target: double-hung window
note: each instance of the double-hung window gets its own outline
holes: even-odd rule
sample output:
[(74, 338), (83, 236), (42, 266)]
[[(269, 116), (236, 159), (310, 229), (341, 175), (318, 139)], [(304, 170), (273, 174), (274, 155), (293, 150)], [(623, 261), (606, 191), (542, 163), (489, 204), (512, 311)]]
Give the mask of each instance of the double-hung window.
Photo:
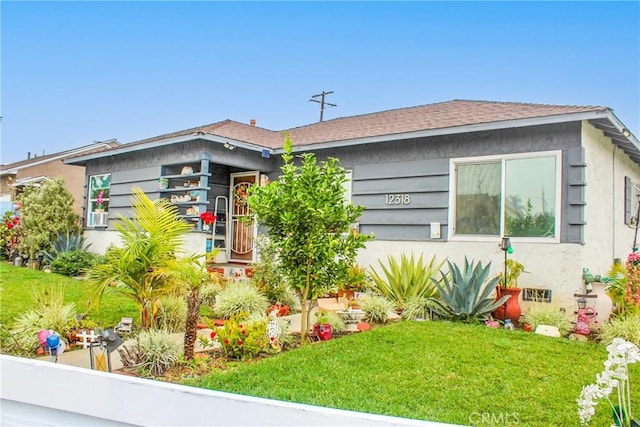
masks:
[(451, 215), (450, 224), (453, 224), (453, 236), (482, 240), (488, 237), (510, 236), (526, 238), (530, 240), (558, 241), (559, 235), (561, 164), (560, 151), (498, 156), (454, 159), (451, 162)]
[(92, 227), (107, 227), (109, 204), (110, 186), (111, 174), (102, 174), (100, 175), (92, 175), (89, 179), (88, 204), (87, 209), (88, 214), (87, 219), (87, 226)]

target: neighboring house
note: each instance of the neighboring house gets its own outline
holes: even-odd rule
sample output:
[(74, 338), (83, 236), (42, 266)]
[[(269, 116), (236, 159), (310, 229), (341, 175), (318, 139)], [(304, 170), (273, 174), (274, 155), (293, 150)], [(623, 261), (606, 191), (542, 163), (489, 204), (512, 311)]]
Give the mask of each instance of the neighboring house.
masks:
[(89, 145), (53, 154), (31, 157), (30, 153), (28, 159), (0, 166), (0, 200), (8, 205), (15, 200), (15, 196), (20, 193), (25, 185), (38, 185), (42, 182), (49, 179), (62, 178), (66, 187), (74, 197), (73, 209), (81, 215), (83, 211), (83, 205), (85, 173), (84, 168), (63, 163), (64, 160), (73, 156), (94, 153), (117, 147), (119, 144), (115, 141), (98, 142)]
[[(498, 247), (503, 236), (510, 236), (515, 253), (511, 256), (524, 264), (528, 273), (521, 276), (520, 286), (552, 290), (552, 301), (572, 311), (575, 304), (574, 292), (580, 290), (583, 266), (603, 275), (616, 257), (625, 259), (633, 246), (638, 202), (636, 195), (640, 179), (640, 143), (606, 106), (567, 106), (456, 100), (447, 102), (336, 119), (287, 130), (297, 151), (314, 151), (320, 159), (336, 156), (350, 173), (350, 196), (353, 203), (367, 207), (359, 222), (360, 232), (375, 234), (375, 238), (360, 255), (360, 262), (373, 266), (390, 254), (415, 251), (460, 263), (466, 258), (490, 262), (496, 275), (502, 268), (505, 253)], [(151, 198), (168, 197), (181, 207), (181, 213), (195, 222), (190, 245), (196, 251), (204, 252), (209, 231), (204, 231), (198, 214), (217, 209), (218, 219), (213, 235), (213, 245), (225, 248), (230, 261), (251, 261), (255, 229), (236, 220), (246, 213), (242, 204), (235, 203), (246, 185), (278, 178), (283, 141), (282, 133), (228, 120), (128, 144), (105, 152), (82, 155), (64, 162), (86, 166), (88, 192), (85, 196), (86, 235), (96, 248), (115, 241), (112, 221), (117, 214), (129, 214), (131, 187), (141, 187)], [(98, 191), (108, 194), (108, 214), (95, 211)]]

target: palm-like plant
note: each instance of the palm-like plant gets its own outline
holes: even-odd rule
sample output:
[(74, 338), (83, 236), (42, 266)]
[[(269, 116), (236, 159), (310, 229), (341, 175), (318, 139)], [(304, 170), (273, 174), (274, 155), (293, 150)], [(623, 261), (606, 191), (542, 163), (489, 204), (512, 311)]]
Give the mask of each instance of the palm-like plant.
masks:
[(395, 258), (391, 256), (388, 257), (388, 267), (381, 262), (379, 262), (382, 271), (382, 275), (378, 274), (375, 270), (371, 269), (371, 278), (373, 282), (369, 286), (372, 290), (381, 295), (394, 302), (398, 308), (402, 308), (407, 301), (412, 298), (435, 298), (438, 294), (438, 290), (434, 284), (435, 280), (433, 278), (443, 265), (444, 261), (436, 265), (435, 256), (432, 257), (429, 263), (425, 265), (422, 253), (416, 261), (413, 253), (409, 258), (406, 254), (402, 254), (399, 261)]
[(497, 301), (489, 295), (494, 291), (499, 279), (495, 277), (487, 282), (491, 263), (484, 267), (480, 261), (475, 266), (473, 260), (470, 264), (466, 258), (462, 272), (458, 266), (447, 261), (451, 280), (442, 271), (442, 284), (433, 279), (434, 284), (440, 292), (440, 296), (443, 301), (436, 310), (440, 315), (454, 320), (471, 321), (476, 319), (493, 311), (504, 303), (511, 295), (506, 295)]
[(153, 325), (153, 307), (159, 297), (169, 293), (172, 282), (162, 275), (156, 274), (155, 270), (163, 268), (176, 259), (176, 255), (182, 244), (186, 233), (191, 229), (192, 225), (181, 219), (177, 208), (166, 199), (150, 200), (140, 188), (134, 188), (132, 198), (133, 220), (121, 215), (115, 226), (120, 235), (122, 247), (111, 246), (106, 253), (106, 262), (95, 266), (88, 273), (88, 279), (92, 292), (92, 301), (99, 303), (101, 297), (111, 284), (117, 284), (114, 290), (133, 300), (139, 308), (142, 328), (147, 329)]
[[(172, 260), (165, 265), (154, 272), (156, 276), (172, 284), (175, 289), (181, 294), (186, 292), (187, 308), (186, 322), (184, 338), (184, 356), (185, 360), (191, 360), (194, 356), (195, 343), (197, 339), (197, 326), (202, 298), (200, 293), (203, 288), (212, 281), (206, 267), (206, 262), (201, 261), (201, 256), (194, 255), (189, 257)], [(216, 249), (208, 255), (208, 259), (215, 259), (220, 249)]]

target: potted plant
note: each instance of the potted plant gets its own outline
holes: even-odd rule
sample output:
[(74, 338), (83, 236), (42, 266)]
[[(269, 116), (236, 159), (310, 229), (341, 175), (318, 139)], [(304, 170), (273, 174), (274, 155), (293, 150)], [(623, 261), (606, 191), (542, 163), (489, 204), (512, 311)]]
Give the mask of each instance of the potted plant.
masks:
[(354, 298), (356, 292), (361, 292), (365, 290), (368, 280), (365, 268), (356, 263), (349, 268), (347, 272), (347, 281), (342, 285), (338, 291), (338, 297), (344, 297), (350, 300)]
[(314, 333), (318, 336), (321, 341), (326, 341), (332, 339), (332, 330), (327, 313), (323, 311), (318, 311), (315, 313), (316, 321), (313, 326)]
[(504, 296), (510, 296), (505, 303), (501, 305), (493, 312), (493, 316), (497, 319), (502, 320), (511, 319), (512, 323), (517, 323), (522, 313), (519, 303), (519, 297), (521, 290), (518, 286), (518, 277), (523, 273), (525, 268), (523, 264), (513, 259), (507, 259), (505, 262), (505, 273), (500, 273), (498, 283), (496, 290), (497, 295), (495, 300), (499, 300)]

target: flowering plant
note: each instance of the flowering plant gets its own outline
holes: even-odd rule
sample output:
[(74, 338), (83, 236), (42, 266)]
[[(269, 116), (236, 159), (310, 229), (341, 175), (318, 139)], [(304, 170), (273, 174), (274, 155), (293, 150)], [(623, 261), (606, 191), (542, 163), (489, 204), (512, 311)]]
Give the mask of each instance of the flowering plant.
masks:
[[(634, 344), (621, 338), (615, 338), (612, 343), (607, 346), (608, 353), (608, 359), (604, 362), (605, 370), (596, 376), (597, 383), (584, 386), (580, 397), (577, 401), (581, 425), (588, 425), (595, 412), (595, 408), (600, 398), (605, 398), (612, 408), (616, 425), (626, 427), (630, 426), (632, 417), (630, 380), (627, 365), (640, 361), (640, 349)], [(617, 388), (617, 405), (613, 405), (610, 396), (615, 388)]]
[(266, 350), (268, 341), (266, 318), (262, 320), (249, 319), (242, 315), (238, 315), (231, 318), (225, 322), (224, 326), (213, 327), (209, 338), (201, 337), (201, 341), (204, 346), (220, 345), (227, 358), (232, 359), (244, 360), (253, 358), (262, 351)]
[(17, 253), (20, 240), (22, 236), (22, 224), (19, 216), (15, 213), (8, 211), (4, 215), (0, 224), (0, 248), (9, 258)]
[(99, 209), (103, 209), (104, 207), (104, 198), (103, 200), (104, 195), (104, 191), (102, 189), (98, 194), (96, 202), (96, 208)]
[(625, 292), (625, 302), (630, 305), (635, 306), (636, 310), (640, 307), (640, 254), (633, 252), (628, 256), (626, 265), (627, 273), (627, 284)]
[(205, 225), (209, 225), (213, 223), (216, 219), (216, 216), (211, 213), (212, 212), (206, 211), (199, 215), (201, 219)]

